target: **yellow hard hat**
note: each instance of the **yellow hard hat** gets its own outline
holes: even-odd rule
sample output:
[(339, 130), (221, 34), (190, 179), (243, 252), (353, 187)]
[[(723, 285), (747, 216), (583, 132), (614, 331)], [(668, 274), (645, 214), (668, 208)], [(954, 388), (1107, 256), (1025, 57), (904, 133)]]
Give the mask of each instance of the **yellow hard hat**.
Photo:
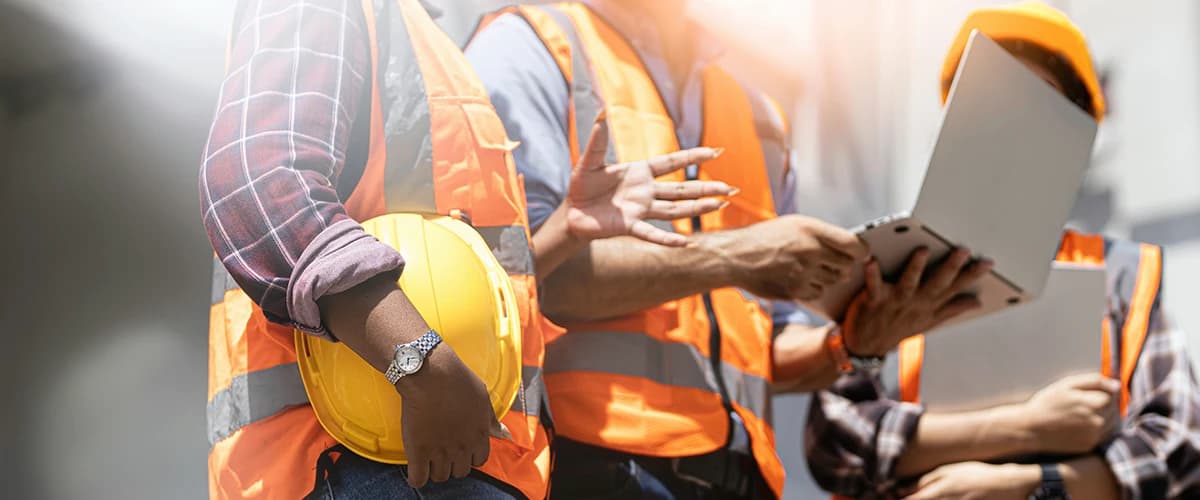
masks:
[(1105, 113), (1105, 102), (1085, 38), (1081, 30), (1062, 12), (1037, 1), (1027, 1), (1008, 6), (977, 9), (970, 14), (961, 28), (945, 59), (941, 77), (942, 103), (946, 101), (960, 60), (971, 32), (976, 29), (996, 42), (1011, 41), (1025, 41), (1062, 56), (1079, 77), (1090, 95), (1092, 114), (1097, 121), (1101, 121)]
[[(398, 249), (407, 262), (398, 284), (426, 321), (486, 385), (497, 418), (504, 417), (517, 395), (521, 383), (520, 320), (510, 279), (479, 234), (466, 224), (448, 216), (409, 214), (386, 214), (361, 224), (368, 233)], [(407, 462), (401, 435), (401, 397), (383, 375), (343, 344), (331, 342), (297, 331), (295, 337), (298, 362), (304, 385), (318, 421), (332, 437), (357, 454), (379, 462), (399, 464)]]

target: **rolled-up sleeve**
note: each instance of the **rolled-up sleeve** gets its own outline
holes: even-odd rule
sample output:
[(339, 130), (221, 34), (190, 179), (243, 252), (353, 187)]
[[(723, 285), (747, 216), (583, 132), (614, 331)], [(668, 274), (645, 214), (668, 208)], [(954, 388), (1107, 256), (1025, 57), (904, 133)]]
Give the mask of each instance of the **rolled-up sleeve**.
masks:
[(806, 457), (811, 474), (820, 487), (836, 494), (856, 498), (893, 498), (896, 484), (895, 465), (914, 435), (923, 409), (918, 405), (890, 400), (882, 396), (879, 380), (863, 375), (843, 376), (831, 389), (814, 394), (805, 434)]
[(234, 27), (227, 74), (222, 86), (200, 173), (200, 193), (204, 225), (217, 256), (233, 278), (271, 321), (291, 325), (314, 334), (327, 335), (316, 302), (324, 295), (345, 290), (384, 272), (398, 273), (404, 263), (398, 252), (365, 233), (347, 214), (335, 189), (346, 158), (348, 138), (370, 75), (368, 40), (358, 3), (347, 0), (245, 0), (237, 3), (238, 25)]
[(517, 15), (506, 14), (497, 18), (478, 34), (465, 51), (466, 55), (482, 81), (510, 139), (521, 143), (513, 152), (516, 169), (523, 176), (531, 227), (537, 229), (564, 200), (569, 186), (572, 165), (567, 121), (570, 98), (566, 82), (553, 57), (530, 25)]
[(1131, 382), (1128, 415), (1115, 439), (1105, 446), (1103, 455), (1122, 490), (1122, 499), (1178, 498), (1200, 498), (1200, 392), (1191, 362), (1188, 357), (1182, 332), (1168, 326), (1155, 309), (1151, 319), (1151, 327), (1144, 342)]

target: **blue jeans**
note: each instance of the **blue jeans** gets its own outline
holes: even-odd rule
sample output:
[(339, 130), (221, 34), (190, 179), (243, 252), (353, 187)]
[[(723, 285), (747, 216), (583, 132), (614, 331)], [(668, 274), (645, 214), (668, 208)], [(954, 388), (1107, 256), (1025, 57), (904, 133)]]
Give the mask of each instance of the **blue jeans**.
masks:
[(437, 483), (431, 482), (416, 490), (407, 484), (407, 466), (379, 463), (360, 457), (339, 444), (323, 453), (318, 461), (316, 479), (313, 490), (305, 500), (374, 500), (378, 499), (401, 500), (479, 499), (492, 500), (513, 500), (524, 497), (513, 488), (475, 470), (468, 477)]

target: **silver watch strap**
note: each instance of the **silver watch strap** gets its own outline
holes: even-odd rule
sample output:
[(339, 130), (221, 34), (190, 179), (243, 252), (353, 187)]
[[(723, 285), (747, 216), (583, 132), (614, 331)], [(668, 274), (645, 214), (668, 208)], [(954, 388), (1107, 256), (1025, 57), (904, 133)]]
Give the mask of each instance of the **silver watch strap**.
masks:
[[(393, 352), (393, 358), (396, 352), (405, 347), (410, 346), (416, 349), (420, 354), (423, 359), (427, 357), (429, 352), (435, 347), (443, 341), (438, 333), (431, 329), (414, 341), (408, 343), (395, 346)], [(408, 374), (401, 371), (394, 358), (389, 364), (384, 376), (390, 384), (394, 385), (402, 378)]]
[(408, 344), (417, 349), (421, 354), (423, 358), (427, 357), (429, 352), (435, 347), (442, 342), (442, 338), (435, 330), (431, 329), (416, 340)]

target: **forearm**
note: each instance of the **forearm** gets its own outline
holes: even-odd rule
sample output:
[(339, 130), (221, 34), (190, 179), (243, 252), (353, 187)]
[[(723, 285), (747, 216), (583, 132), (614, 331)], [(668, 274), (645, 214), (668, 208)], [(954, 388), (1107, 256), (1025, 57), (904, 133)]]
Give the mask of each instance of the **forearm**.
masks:
[(727, 231), (695, 235), (687, 247), (667, 247), (627, 237), (621, 237), (592, 241), (581, 251), (571, 256), (544, 279), (540, 306), (546, 315), (557, 321), (592, 321), (620, 316), (643, 310), (665, 302), (734, 284), (735, 273), (732, 260), (723, 249), (730, 235)]
[[(1085, 455), (1056, 464), (1068, 494), (1071, 498), (1094, 500), (1115, 500), (1121, 498), (1120, 489), (1107, 463), (1098, 455)], [(1041, 483), (1041, 466), (1037, 464), (1008, 464), (1001, 466), (1011, 469), (1012, 474), (1009, 476), (1014, 483), (1015, 488), (1032, 495)]]
[(379, 371), (386, 371), (392, 359), (394, 346), (416, 340), (429, 329), (428, 325), (398, 285), (393, 273), (383, 273), (341, 293), (328, 295), (318, 300), (322, 321), (339, 340)]
[(907, 445), (896, 466), (896, 477), (909, 477), (919, 475), (946, 464), (970, 461), (985, 461), (1033, 452), (1033, 436), (1019, 425), (1020, 417), (1016, 406), (1001, 406), (984, 410), (950, 414), (926, 413), (919, 421), (913, 438)]
[(774, 384), (773, 389), (775, 393), (798, 392), (810, 392), (827, 388), (835, 382), (840, 375), (825, 345), (825, 339), (833, 325), (819, 326), (820, 327), (798, 324), (792, 324), (784, 327), (781, 333), (776, 336), (772, 348), (773, 357), (772, 362)]
[(566, 213), (566, 203), (557, 208), (536, 231), (532, 236), (536, 270), (538, 275), (538, 280), (542, 281), (550, 275), (572, 256), (577, 254), (588, 246), (588, 241), (574, 236), (568, 229)]

